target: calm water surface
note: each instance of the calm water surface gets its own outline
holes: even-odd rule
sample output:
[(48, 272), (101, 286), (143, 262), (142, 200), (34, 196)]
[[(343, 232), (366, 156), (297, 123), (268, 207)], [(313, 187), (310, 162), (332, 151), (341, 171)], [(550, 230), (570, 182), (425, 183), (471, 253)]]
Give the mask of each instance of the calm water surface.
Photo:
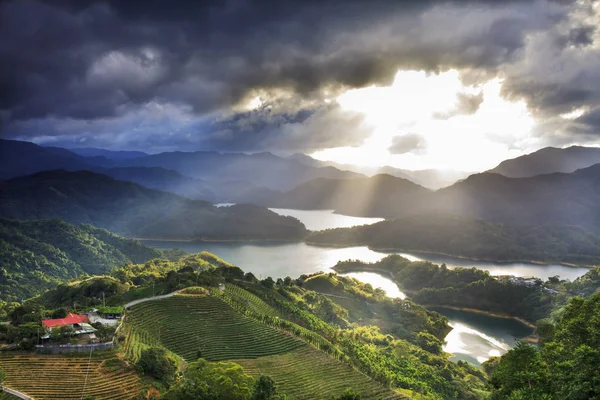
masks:
[(453, 329), (445, 338), (444, 351), (454, 355), (450, 359), (454, 361), (463, 360), (478, 366), (492, 356), (501, 356), (516, 345), (517, 340), (532, 334), (532, 329), (515, 320), (510, 319), (493, 317), (481, 314), (444, 308), (432, 308), (448, 318)]
[(354, 217), (337, 214), (334, 214), (334, 210), (306, 210), (284, 209), (271, 208), (271, 210), (281, 215), (290, 216), (294, 217), (301, 221), (310, 230), (322, 230), (336, 228), (352, 227), (352, 226), (373, 224), (385, 220), (381, 218), (372, 218)]
[[(344, 261), (350, 259), (356, 259), (368, 262), (375, 262), (389, 254), (371, 250), (365, 246), (341, 248), (308, 245), (304, 243), (265, 243), (243, 242), (185, 242), (163, 241), (143, 241), (148, 245), (159, 249), (178, 248), (191, 253), (205, 251), (213, 253), (245, 270), (253, 273), (257, 276), (277, 278), (292, 277), (323, 271), (329, 271), (339, 261)], [(474, 267), (489, 271), (492, 275), (511, 274), (517, 276), (527, 276), (531, 275), (546, 279), (551, 276), (558, 275), (562, 278), (572, 280), (586, 273), (588, 268), (575, 268), (557, 265), (541, 265), (521, 263), (512, 263), (504, 264), (488, 262), (478, 262), (424, 254), (407, 253), (397, 252), (412, 261), (427, 260), (437, 263), (446, 263), (449, 268), (462, 267)]]

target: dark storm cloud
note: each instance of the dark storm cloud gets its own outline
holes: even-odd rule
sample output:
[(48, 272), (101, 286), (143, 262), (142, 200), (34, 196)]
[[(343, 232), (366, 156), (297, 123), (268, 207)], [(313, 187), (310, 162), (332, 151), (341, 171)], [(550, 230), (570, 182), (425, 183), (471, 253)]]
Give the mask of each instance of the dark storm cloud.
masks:
[[(503, 56), (521, 46), (523, 32), (532, 26), (516, 16), (494, 20), (480, 40), (475, 36), (461, 38), (444, 50), (432, 43), (438, 39), (434, 34), (407, 37), (407, 29), (420, 28), (411, 18), (441, 2), (428, 1), (301, 1), (231, 1), (227, 2), (185, 1), (111, 1), (107, 3), (88, 1), (3, 1), (0, 6), (0, 55), (5, 62), (0, 68), (0, 108), (10, 110), (14, 119), (52, 115), (80, 118), (113, 115), (119, 105), (144, 102), (157, 98), (186, 102), (202, 113), (236, 104), (254, 90), (281, 88), (309, 97), (325, 87), (359, 87), (373, 83), (389, 82), (400, 64), (438, 68), (440, 64), (458, 61), (497, 64)], [(470, 47), (470, 54), (452, 56), (461, 46)], [(373, 40), (378, 46), (361, 46), (361, 36), (367, 43)], [(383, 28), (386, 32), (374, 32), (374, 28)], [(400, 34), (396, 43), (389, 40)], [(377, 37), (369, 37), (370, 32), (376, 33)]]
[[(97, 145), (116, 143), (110, 139), (158, 148), (181, 143), (225, 149), (250, 150), (260, 146), (307, 151), (320, 147), (359, 144), (367, 134), (357, 117), (325, 105), (324, 100), (346, 89), (391, 82), (399, 67), (438, 71), (452, 67), (472, 71), (471, 76), (495, 74), (522, 56), (528, 34), (547, 30), (567, 19), (570, 1), (557, 4), (529, 1), (395, 1), (391, 0), (357, 1), (326, 0), (314, 1), (160, 1), (18, 0), (0, 2), (0, 59), (10, 61), (0, 63), (0, 121), (3, 135), (40, 140), (96, 140)], [(550, 104), (569, 100), (559, 86), (552, 95), (552, 82), (529, 82), (509, 74), (507, 95), (527, 98), (534, 108), (544, 109)], [(590, 47), (594, 33), (589, 24), (579, 24), (563, 35), (577, 48)], [(148, 108), (156, 104), (169, 105), (171, 112), (158, 126), (168, 129), (161, 134), (147, 124)], [(256, 96), (272, 106), (270, 113), (248, 114), (242, 106)], [(476, 110), (480, 101), (475, 97), (458, 100), (457, 113), (468, 113)], [(206, 123), (223, 112), (231, 116), (218, 123)], [(533, 94), (540, 85), (549, 88), (541, 98)], [(571, 96), (591, 97), (571, 88)]]

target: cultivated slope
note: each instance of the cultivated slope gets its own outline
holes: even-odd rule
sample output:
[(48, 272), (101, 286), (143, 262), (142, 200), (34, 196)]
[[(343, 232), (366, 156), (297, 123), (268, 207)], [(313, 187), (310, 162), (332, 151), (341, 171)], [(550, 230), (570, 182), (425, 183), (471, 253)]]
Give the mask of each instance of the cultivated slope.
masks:
[[(321, 336), (297, 326), (299, 337), (270, 325), (286, 322), (278, 321), (278, 312), (258, 297), (235, 285), (228, 284), (224, 293), (216, 292), (211, 295), (179, 295), (166, 299), (141, 303), (130, 308), (127, 312), (127, 321), (122, 330), (126, 335), (124, 350), (129, 358), (136, 359), (145, 347), (161, 345), (187, 361), (195, 361), (199, 356), (210, 361), (232, 360), (244, 367), (247, 373), (255, 376), (268, 375), (274, 378), (281, 392), (291, 395), (291, 399), (320, 399), (338, 395), (350, 386), (363, 393), (363, 399), (399, 399), (403, 398), (368, 377), (315, 348), (302, 339), (326, 342)], [(250, 311), (250, 316), (239, 313), (241, 309)]]
[(26, 394), (38, 400), (57, 400), (91, 398), (107, 400), (122, 400), (131, 399), (138, 395), (141, 388), (139, 377), (133, 368), (125, 366), (112, 352), (102, 352), (92, 356), (90, 361), (89, 354), (71, 355), (45, 355), (7, 352), (0, 354), (0, 367), (4, 369), (7, 375), (5, 385)]

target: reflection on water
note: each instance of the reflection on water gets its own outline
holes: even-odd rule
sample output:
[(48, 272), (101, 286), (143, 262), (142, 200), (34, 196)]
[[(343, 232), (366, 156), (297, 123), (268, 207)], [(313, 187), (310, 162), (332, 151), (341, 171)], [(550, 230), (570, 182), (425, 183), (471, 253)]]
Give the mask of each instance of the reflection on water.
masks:
[(382, 221), (382, 218), (372, 218), (354, 217), (337, 214), (334, 214), (334, 210), (304, 210), (271, 208), (271, 210), (281, 215), (290, 216), (294, 217), (301, 221), (309, 230), (322, 230), (334, 228), (340, 228), (371, 224)]
[(378, 288), (383, 289), (388, 297), (395, 298), (405, 299), (406, 295), (400, 291), (397, 285), (390, 279), (378, 274), (369, 272), (358, 272), (354, 273), (341, 274), (342, 276), (354, 278), (362, 282), (371, 284), (374, 288)]
[(504, 318), (493, 317), (482, 314), (443, 308), (431, 308), (448, 318), (453, 329), (445, 338), (444, 352), (453, 353), (452, 361), (464, 360), (478, 366), (491, 357), (502, 355), (515, 346), (518, 340), (531, 334), (532, 329), (515, 320)]

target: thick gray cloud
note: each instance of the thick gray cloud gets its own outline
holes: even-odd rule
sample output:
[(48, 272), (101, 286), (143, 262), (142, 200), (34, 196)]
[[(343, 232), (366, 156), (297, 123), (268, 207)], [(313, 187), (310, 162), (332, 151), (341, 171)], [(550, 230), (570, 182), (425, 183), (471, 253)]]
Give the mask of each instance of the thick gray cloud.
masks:
[[(415, 68), (436, 71), (458, 67), (470, 80), (499, 75), (505, 78), (504, 93), (511, 98), (525, 98), (532, 110), (542, 115), (579, 107), (598, 100), (600, 89), (588, 81), (599, 77), (593, 19), (570, 2), (518, 1), (384, 1), (286, 1), (169, 1), (14, 0), (0, 2), (0, 57), (4, 62), (0, 63), (0, 122), (3, 136), (60, 142), (86, 140), (100, 146), (118, 143), (150, 149), (202, 147), (220, 150), (247, 150), (272, 149), (306, 151), (335, 146), (360, 144), (369, 131), (356, 115), (347, 114), (323, 102), (345, 89), (389, 83), (399, 68)], [(476, 96), (458, 99), (456, 113), (474, 113), (482, 100)], [(567, 66), (568, 74), (539, 71), (557, 65), (551, 58), (557, 54), (563, 64), (573, 58), (582, 64)], [(272, 108), (248, 112), (243, 106), (257, 95)], [(160, 123), (152, 124), (151, 108), (163, 106)]]

